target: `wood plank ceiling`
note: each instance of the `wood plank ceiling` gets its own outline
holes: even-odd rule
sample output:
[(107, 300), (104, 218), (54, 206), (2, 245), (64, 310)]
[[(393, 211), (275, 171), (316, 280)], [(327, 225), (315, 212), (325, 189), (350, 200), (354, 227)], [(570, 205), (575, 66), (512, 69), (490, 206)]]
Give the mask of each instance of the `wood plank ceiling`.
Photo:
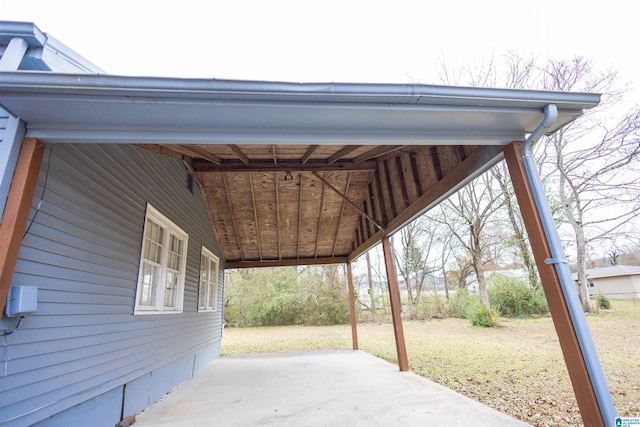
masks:
[(407, 145), (228, 145), (137, 145), (142, 148), (183, 160), (202, 188), (227, 266), (232, 268), (345, 262), (354, 258), (379, 241), (383, 234), (393, 231), (434, 203), (479, 170), (493, 163), (501, 154), (502, 146), (445, 145), (439, 146)]

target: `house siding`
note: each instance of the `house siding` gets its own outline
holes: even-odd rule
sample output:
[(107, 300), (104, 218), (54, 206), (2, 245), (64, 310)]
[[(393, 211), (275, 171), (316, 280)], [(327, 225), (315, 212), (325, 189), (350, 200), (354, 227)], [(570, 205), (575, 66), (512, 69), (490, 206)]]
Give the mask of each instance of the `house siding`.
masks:
[(590, 295), (594, 297), (602, 295), (612, 299), (621, 299), (636, 300), (640, 299), (640, 275), (628, 275), (607, 277), (593, 278), (594, 288), (590, 288)]
[[(38, 311), (25, 318), (19, 330), (5, 337), (0, 352), (0, 424), (25, 425), (72, 417), (74, 407), (88, 408), (101, 396), (124, 395), (120, 408), (138, 412), (164, 394), (218, 356), (222, 329), (222, 285), (217, 312), (197, 312), (200, 253), (203, 245), (217, 255), (221, 255), (205, 205), (197, 186), (192, 194), (186, 187), (187, 171), (180, 162), (125, 145), (84, 145), (60, 144), (47, 147), (13, 283), (38, 287)], [(183, 310), (180, 314), (133, 315), (146, 203), (151, 204), (189, 234)], [(113, 425), (119, 421), (100, 416), (90, 424), (83, 414), (84, 425)], [(151, 374), (155, 375), (153, 390), (132, 386)], [(5, 330), (13, 321), (5, 318), (2, 322)], [(177, 364), (184, 367), (178, 370), (165, 368)], [(223, 268), (218, 279), (223, 284)]]

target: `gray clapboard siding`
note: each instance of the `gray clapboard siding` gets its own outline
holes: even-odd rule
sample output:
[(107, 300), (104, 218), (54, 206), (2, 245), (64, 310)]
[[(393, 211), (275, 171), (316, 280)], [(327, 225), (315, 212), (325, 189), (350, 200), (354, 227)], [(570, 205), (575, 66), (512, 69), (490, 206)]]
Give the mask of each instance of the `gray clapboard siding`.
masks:
[[(128, 146), (118, 145), (60, 145), (47, 147), (29, 220), (33, 222), (23, 242), (13, 284), (39, 286), (38, 312), (26, 317), (20, 329), (6, 338), (9, 356), (2, 360), (5, 375), (0, 376), (0, 422), (10, 420), (17, 425), (33, 423), (112, 390), (164, 366), (192, 354), (221, 338), (223, 261), (220, 259), (218, 311), (197, 313), (200, 253), (203, 245), (220, 257), (220, 251), (203, 201), (197, 187), (193, 194), (186, 189), (186, 169), (180, 162)], [(148, 202), (189, 234), (183, 314), (133, 315), (145, 212)]]

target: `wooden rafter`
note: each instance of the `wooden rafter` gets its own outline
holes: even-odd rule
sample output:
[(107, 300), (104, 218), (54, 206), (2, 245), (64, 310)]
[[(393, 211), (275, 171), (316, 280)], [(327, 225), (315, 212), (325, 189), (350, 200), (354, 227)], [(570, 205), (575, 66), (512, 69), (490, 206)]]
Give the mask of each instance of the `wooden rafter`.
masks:
[(302, 193), (303, 175), (301, 172), (299, 175), (299, 183), (298, 188), (299, 186), (298, 203), (298, 227), (297, 232), (296, 253), (296, 258), (300, 258), (300, 240), (302, 224)]
[[(346, 199), (343, 197), (337, 223), (336, 230), (334, 234), (333, 239), (332, 256), (335, 256), (335, 251), (339, 234), (346, 203)], [(352, 173), (348, 173), (344, 191), (344, 195), (348, 194)]]
[(191, 163), (191, 158), (194, 155), (178, 152), (166, 145), (148, 144), (132, 144), (133, 146), (167, 157), (179, 160), (187, 160)]
[[(485, 146), (471, 153), (465, 161), (461, 163), (443, 178), (433, 185), (414, 202), (396, 216), (387, 221), (387, 227), (384, 231), (380, 230), (374, 234), (352, 251), (348, 258), (352, 260), (358, 257), (368, 249), (379, 242), (383, 235), (392, 233), (396, 231), (404, 224), (440, 200), (461, 182), (462, 182), (481, 166), (495, 163), (502, 153), (502, 146)], [(383, 199), (385, 198), (384, 183), (380, 181), (380, 185)]]
[(282, 259), (281, 247), (280, 222), (281, 219), (280, 214), (279, 190), (279, 182), (277, 178), (277, 174), (275, 172), (274, 175), (275, 190), (276, 218), (277, 242), (277, 251), (278, 259)]
[(301, 160), (301, 164), (303, 164), (304, 165), (309, 159), (314, 152), (318, 149), (319, 145), (311, 145), (307, 150)]
[(233, 144), (229, 144), (228, 146), (238, 157), (242, 162), (243, 163), (247, 165), (250, 163), (250, 159), (248, 157), (237, 145)]
[(438, 147), (432, 146), (430, 150), (431, 152), (432, 165), (436, 174), (438, 181), (442, 180), (443, 176), (440, 160), (437, 148)]
[(223, 174), (223, 180), (224, 190), (227, 198), (227, 202), (229, 206), (231, 213), (232, 222), (237, 241), (240, 252), (240, 257), (244, 262), (244, 252), (242, 244), (240, 234), (239, 236), (238, 228), (236, 220), (236, 215), (233, 207), (229, 190), (229, 186), (227, 182), (227, 178), (225, 174)]
[(402, 152), (399, 157), (401, 165), (401, 174), (404, 181), (404, 187), (406, 191), (409, 203), (410, 203), (417, 199), (418, 195), (418, 185), (416, 178), (414, 174), (414, 169), (411, 162), (411, 154), (406, 152)]
[(395, 151), (400, 150), (406, 146), (402, 146), (386, 145), (384, 146), (379, 146), (372, 149), (368, 151), (353, 158), (353, 163), (358, 164), (368, 160), (388, 154)]
[[(368, 198), (364, 201), (363, 205), (365, 210), (371, 217), (375, 217), (375, 214), (373, 213), (371, 200)], [(370, 220), (367, 220), (367, 236), (369, 236), (375, 233), (375, 229), (374, 226)]]
[(299, 258), (276, 260), (248, 261), (230, 261), (226, 263), (228, 269), (245, 268), (270, 267), (296, 266), (301, 265), (341, 264), (347, 263), (347, 257), (320, 257), (318, 258)]
[(327, 181), (323, 178), (316, 172), (312, 172), (314, 176), (316, 176), (325, 185), (329, 187), (333, 191), (341, 197), (347, 202), (362, 215), (369, 218), (370, 220), (374, 222), (379, 229), (383, 229), (386, 227), (379, 221), (369, 217), (368, 214), (359, 207), (345, 195), (343, 194), (337, 189)]
[(467, 155), (465, 151), (465, 149), (463, 145), (456, 145), (456, 151), (459, 161), (463, 161), (466, 159)]
[(394, 213), (391, 195), (388, 183), (387, 169), (385, 165), (386, 162), (383, 160), (378, 160), (378, 175), (380, 188), (381, 192), (382, 200), (386, 218), (392, 218), (395, 216)]
[[(318, 246), (319, 242), (320, 232), (321, 217), (322, 215), (325, 196), (325, 187), (323, 184), (321, 191), (319, 207), (317, 218), (316, 231), (315, 245), (314, 254), (314, 258), (317, 258)], [(324, 178), (322, 178), (322, 181), (325, 182)]]
[(338, 161), (328, 164), (322, 160), (316, 160), (308, 161), (303, 164), (298, 161), (280, 160), (276, 166), (270, 161), (255, 161), (248, 164), (236, 161), (224, 161), (219, 165), (212, 164), (211, 162), (205, 162), (194, 159), (193, 166), (196, 171), (200, 173), (208, 173), (231, 172), (236, 173), (271, 172), (275, 171), (279, 172), (314, 171), (323, 172), (370, 171), (374, 171), (376, 167), (376, 161), (362, 162), (357, 165), (350, 161)]
[(263, 259), (262, 254), (262, 250), (260, 238), (260, 229), (257, 210), (254, 191), (253, 178), (253, 174), (249, 174), (250, 185), (251, 195), (251, 202), (253, 209), (255, 225), (256, 225), (256, 235), (259, 257), (261, 261)]
[(329, 157), (326, 161), (327, 164), (331, 164), (339, 160), (353, 152), (357, 150), (362, 146), (358, 145), (347, 145)]
[(194, 145), (170, 145), (165, 147), (172, 149), (177, 152), (183, 153), (191, 157), (204, 159), (214, 164), (219, 165), (223, 162), (221, 159), (200, 146)]

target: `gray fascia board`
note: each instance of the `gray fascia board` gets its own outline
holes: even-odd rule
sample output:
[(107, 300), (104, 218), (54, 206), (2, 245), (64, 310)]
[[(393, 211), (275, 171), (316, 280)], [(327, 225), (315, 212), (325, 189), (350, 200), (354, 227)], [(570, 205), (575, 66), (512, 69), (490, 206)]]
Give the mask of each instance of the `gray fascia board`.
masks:
[(40, 47), (44, 46), (47, 40), (46, 34), (39, 30), (33, 23), (25, 22), (0, 21), (0, 44), (8, 44), (12, 38), (21, 38), (27, 41), (28, 45), (31, 47), (35, 46)]
[(28, 136), (41, 138), (50, 142), (149, 142), (215, 144), (230, 143), (409, 144), (502, 144), (521, 139), (540, 122), (544, 105), (555, 103), (559, 110), (558, 127), (565, 125), (599, 102), (600, 96), (595, 94), (417, 85), (318, 83), (303, 84), (270, 82), (82, 75), (30, 72), (2, 72), (0, 76), (0, 104), (28, 122)]
[(600, 94), (506, 89), (400, 84), (316, 83), (293, 83), (204, 79), (190, 79), (101, 75), (85, 75), (46, 73), (7, 72), (0, 76), (0, 89), (3, 94), (8, 85), (15, 91), (26, 90), (32, 92), (58, 92), (74, 94), (106, 92), (110, 95), (197, 99), (255, 100), (321, 102), (349, 102), (418, 104), (489, 107), (502, 107), (541, 108), (550, 103), (556, 104), (559, 109), (581, 110), (593, 107), (600, 102)]

